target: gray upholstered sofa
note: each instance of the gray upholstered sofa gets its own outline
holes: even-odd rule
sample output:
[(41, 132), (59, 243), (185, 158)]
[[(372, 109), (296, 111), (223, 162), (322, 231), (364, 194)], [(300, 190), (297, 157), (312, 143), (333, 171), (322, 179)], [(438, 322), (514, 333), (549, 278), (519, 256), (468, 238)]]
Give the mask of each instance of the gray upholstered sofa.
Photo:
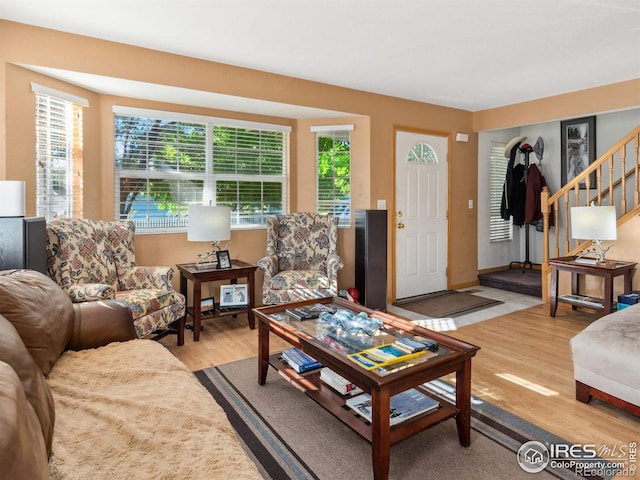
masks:
[(241, 445), (224, 412), (189, 370), (162, 345), (151, 340), (137, 339), (128, 309), (114, 300), (73, 304), (64, 292), (50, 278), (35, 271), (11, 270), (0, 272), (0, 466), (0, 477), (14, 480), (67, 479), (159, 479), (178, 478), (201, 479), (263, 479), (262, 475)]
[(640, 347), (640, 304), (636, 304), (605, 316), (595, 321), (570, 341), (574, 367), (574, 376), (576, 384), (576, 398), (585, 403), (594, 397), (615, 405), (637, 415), (640, 415)]

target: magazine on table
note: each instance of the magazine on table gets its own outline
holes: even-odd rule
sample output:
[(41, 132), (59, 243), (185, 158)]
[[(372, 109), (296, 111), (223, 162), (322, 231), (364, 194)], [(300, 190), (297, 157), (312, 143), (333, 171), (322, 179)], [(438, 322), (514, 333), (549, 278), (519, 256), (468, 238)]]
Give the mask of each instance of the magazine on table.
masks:
[(407, 360), (421, 355), (425, 355), (428, 351), (424, 350), (411, 353), (393, 344), (387, 344), (369, 348), (356, 353), (348, 355), (350, 359), (362, 366), (368, 370), (373, 370), (377, 368), (386, 366), (393, 363)]
[[(416, 416), (438, 408), (440, 406), (439, 402), (427, 395), (414, 388), (413, 388), (390, 397), (390, 425), (395, 425)], [(364, 393), (348, 399), (345, 404), (371, 423), (372, 417), (372, 404), (371, 395)]]

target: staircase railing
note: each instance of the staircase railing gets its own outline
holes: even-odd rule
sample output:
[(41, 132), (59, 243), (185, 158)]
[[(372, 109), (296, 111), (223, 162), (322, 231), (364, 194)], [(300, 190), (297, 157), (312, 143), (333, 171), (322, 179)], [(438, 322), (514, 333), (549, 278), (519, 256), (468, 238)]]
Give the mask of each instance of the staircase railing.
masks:
[[(548, 300), (549, 258), (573, 255), (585, 248), (588, 243), (571, 240), (568, 224), (570, 206), (587, 206), (591, 204), (616, 206), (618, 226), (640, 210), (640, 124), (637, 127), (620, 140), (616, 144), (558, 191), (552, 195), (546, 187), (542, 192), (541, 205), (543, 216), (543, 244), (542, 285), (543, 299)], [(549, 227), (551, 217), (555, 227)]]

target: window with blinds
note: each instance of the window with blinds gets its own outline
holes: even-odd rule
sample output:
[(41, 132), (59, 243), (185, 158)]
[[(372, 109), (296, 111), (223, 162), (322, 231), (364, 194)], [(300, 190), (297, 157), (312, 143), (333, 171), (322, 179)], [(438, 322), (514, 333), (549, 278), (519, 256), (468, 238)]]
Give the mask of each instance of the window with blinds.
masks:
[(184, 231), (188, 225), (187, 212), (190, 204), (213, 204), (230, 206), (232, 210), (232, 225), (251, 227), (265, 224), (267, 216), (286, 212), (286, 178), (289, 138), (289, 127), (234, 121), (222, 119), (147, 111), (130, 111), (123, 107), (114, 110), (115, 136), (116, 218), (134, 220), (138, 229), (149, 232)]
[(353, 125), (343, 125), (341, 126), (332, 126), (312, 127), (312, 131), (316, 132), (317, 184), (317, 211), (321, 214), (331, 214), (339, 217), (339, 226), (351, 226), (350, 175), (351, 153), (350, 151), (351, 139), (350, 133), (353, 129)]
[(32, 88), (36, 98), (36, 112), (35, 119), (36, 143), (36, 214), (47, 219), (83, 217), (83, 174), (82, 125), (82, 107), (89, 103), (82, 99), (69, 99), (69, 95), (33, 84)]
[(513, 239), (513, 232), (512, 219), (504, 220), (501, 215), (501, 205), (504, 186), (508, 163), (509, 159), (504, 156), (505, 144), (492, 143), (490, 149), (490, 218), (489, 233), (491, 242), (507, 241)]

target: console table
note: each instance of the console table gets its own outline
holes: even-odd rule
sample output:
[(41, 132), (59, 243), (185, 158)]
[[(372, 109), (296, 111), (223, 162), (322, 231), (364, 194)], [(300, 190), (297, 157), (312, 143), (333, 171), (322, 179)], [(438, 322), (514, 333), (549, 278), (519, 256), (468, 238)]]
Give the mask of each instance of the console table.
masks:
[[(194, 341), (199, 341), (202, 319), (206, 319), (230, 315), (236, 316), (237, 314), (247, 312), (249, 327), (255, 329), (254, 315), (252, 310), (255, 306), (255, 272), (258, 266), (238, 260), (231, 260), (231, 268), (224, 268), (198, 269), (195, 263), (177, 265), (180, 275), (180, 292), (184, 295), (188, 306), (188, 280), (192, 280), (192, 306), (187, 308), (185, 315), (185, 321), (187, 316), (191, 315), (193, 319), (193, 335)], [(227, 280), (232, 284), (236, 284), (239, 278), (246, 278), (248, 286), (248, 302), (246, 307), (223, 311), (219, 309), (214, 313), (203, 313), (199, 307), (202, 299), (201, 292), (202, 283)]]
[[(574, 310), (579, 306), (603, 311), (605, 315), (612, 312), (613, 302), (613, 279), (618, 276), (624, 276), (623, 293), (630, 293), (632, 289), (632, 275), (637, 263), (623, 261), (609, 260), (590, 265), (575, 262), (576, 257), (562, 257), (549, 260), (551, 271), (550, 285), (551, 289), (550, 316), (554, 317), (556, 314), (558, 302), (571, 304)], [(604, 281), (604, 298), (595, 298), (579, 295), (579, 275), (588, 275), (602, 277)], [(559, 271), (567, 271), (571, 273), (571, 296), (558, 296), (558, 281)]]

